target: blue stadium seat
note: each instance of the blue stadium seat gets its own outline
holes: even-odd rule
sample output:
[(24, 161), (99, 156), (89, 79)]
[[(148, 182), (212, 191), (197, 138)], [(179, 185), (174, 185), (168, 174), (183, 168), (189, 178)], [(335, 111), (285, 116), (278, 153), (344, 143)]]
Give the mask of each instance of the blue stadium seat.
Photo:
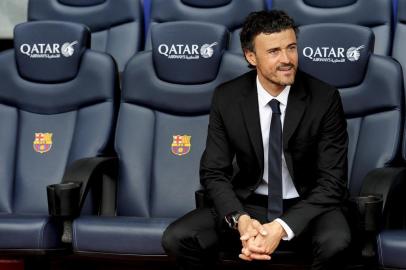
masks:
[[(406, 196), (405, 198), (406, 190), (405, 185), (406, 173), (404, 168), (398, 168), (399, 172), (398, 175), (400, 184), (396, 190), (391, 190), (392, 193), (397, 193), (404, 199), (396, 205), (392, 206), (397, 208), (397, 213), (401, 213), (396, 218), (397, 222), (393, 225), (389, 226), (378, 235), (378, 248), (379, 262), (381, 269), (386, 269), (390, 270), (399, 269), (406, 269), (406, 257), (403, 255), (406, 254), (406, 213), (405, 209), (406, 203)], [(406, 160), (406, 136), (404, 132), (403, 139), (403, 145), (402, 156), (405, 163)], [(403, 1), (399, 1), (400, 4)]]
[[(403, 214), (403, 217), (397, 225), (389, 228), (381, 233), (378, 238), (378, 250), (380, 267), (384, 269), (406, 269), (406, 257), (403, 255), (406, 254), (406, 218)], [(394, 4), (397, 4), (397, 19), (393, 43), (392, 56), (403, 66), (403, 78), (406, 79), (406, 58), (404, 54), (404, 45), (406, 41), (406, 0), (399, 0)], [(403, 147), (402, 156), (405, 163), (406, 160), (406, 130), (403, 136)], [(406, 206), (406, 197), (400, 205)], [(404, 182), (406, 175), (402, 175), (402, 181)], [(400, 189), (399, 193), (403, 191), (404, 196), (404, 189)]]
[(340, 91), (347, 119), (349, 138), (349, 149), (348, 153), (349, 165), (349, 186), (352, 196), (360, 193), (364, 177), (373, 169), (388, 166), (394, 162), (397, 154), (400, 150), (403, 115), (403, 83), (400, 66), (389, 57), (380, 56), (373, 53), (373, 44), (374, 40), (372, 31), (365, 27), (348, 24), (325, 24), (308, 25), (300, 27), (299, 42), (299, 67), (308, 73), (337, 87)]
[[(160, 23), (165, 22), (186, 20), (207, 22), (214, 23), (226, 26), (231, 33), (231, 40), (229, 50), (236, 53), (242, 53), (239, 40), (239, 32), (246, 17), (250, 12), (267, 9), (265, 0), (216, 0), (212, 1), (190, 0), (150, 0), (151, 4), (150, 26)], [(151, 43), (149, 33), (146, 40), (146, 48), (151, 48)]]
[(0, 146), (0, 254), (24, 252), (44, 253), (61, 249), (61, 224), (48, 216), (47, 195), (45, 186), (61, 182), (66, 167), (76, 160), (88, 157), (95, 157), (112, 151), (112, 145), (115, 122), (115, 110), (114, 99), (118, 92), (117, 70), (113, 60), (110, 56), (88, 49), (90, 35), (87, 29), (79, 24), (50, 21), (24, 23), (16, 26), (14, 33), (14, 48), (0, 53), (0, 117), (2, 125), (0, 132), (1, 141)]
[[(302, 70), (335, 86), (339, 89), (348, 124), (349, 142), (348, 156), (349, 164), (349, 188), (352, 196), (372, 194), (383, 196), (383, 207), (381, 225), (383, 229), (398, 227), (405, 224), (405, 202), (406, 184), (403, 183), (406, 176), (406, 168), (394, 168), (400, 151), (404, 116), (403, 83), (401, 66), (390, 57), (373, 54), (373, 33), (369, 28), (348, 24), (331, 24), (327, 23), (308, 25), (300, 27), (299, 42), (299, 65)], [(381, 237), (380, 245), (390, 245), (393, 241), (393, 237), (385, 233)], [(378, 252), (393, 258), (399, 253), (395, 244), (393, 252)], [(404, 260), (404, 256), (401, 258), (397, 257), (396, 261)]]
[(294, 18), (295, 22), (299, 25), (304, 25), (318, 23), (347, 23), (360, 25), (368, 27), (372, 29), (375, 35), (375, 44), (374, 53), (382, 55), (390, 55), (391, 49), (393, 15), (392, 8), (392, 0), (336, 0), (332, 1), (318, 0), (272, 0), (272, 9), (278, 9), (285, 10), (288, 14)]
[(406, 269), (406, 260), (405, 256), (406, 248), (406, 229), (405, 227), (401, 229), (385, 230), (378, 236), (379, 263), (382, 269), (392, 269), (390, 270), (399, 269)]
[(28, 15), (28, 20), (56, 20), (69, 21), (83, 24), (89, 27), (92, 34), (91, 43), (91, 48), (95, 50), (108, 53), (113, 56), (118, 65), (119, 72), (123, 72), (126, 64), (133, 55), (140, 50), (143, 42), (142, 36), (143, 30), (142, 8), (139, 0), (36, 0), (29, 0)]
[(406, 1), (404, 0), (398, 0), (397, 13), (397, 22), (395, 26), (395, 32), (393, 41), (392, 56), (393, 57), (398, 61), (399, 61), (403, 68), (403, 75), (404, 81), (406, 78), (406, 57), (404, 53), (404, 46), (406, 42)]
[(81, 215), (73, 224), (73, 249), (75, 253), (83, 254), (148, 255), (164, 255), (160, 239), (164, 229), (175, 219), (195, 208), (194, 193), (199, 187), (199, 161), (205, 146), (209, 110), (214, 87), (249, 70), (243, 58), (225, 51), (229, 31), (224, 26), (200, 22), (171, 22), (151, 26), (152, 49), (138, 54), (131, 59), (123, 76), (123, 89), (116, 135), (115, 147), (119, 158), (117, 216), (113, 217)]

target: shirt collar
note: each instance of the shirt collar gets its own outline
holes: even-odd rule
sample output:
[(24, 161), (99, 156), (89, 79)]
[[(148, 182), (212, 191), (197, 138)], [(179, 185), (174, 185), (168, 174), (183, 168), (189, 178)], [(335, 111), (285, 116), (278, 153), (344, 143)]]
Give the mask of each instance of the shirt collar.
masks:
[(288, 98), (291, 86), (287, 85), (280, 94), (276, 97), (273, 96), (266, 91), (261, 84), (257, 75), (256, 81), (258, 97), (259, 106), (265, 107), (273, 99), (277, 99), (280, 103), (282, 105), (286, 106), (288, 101)]

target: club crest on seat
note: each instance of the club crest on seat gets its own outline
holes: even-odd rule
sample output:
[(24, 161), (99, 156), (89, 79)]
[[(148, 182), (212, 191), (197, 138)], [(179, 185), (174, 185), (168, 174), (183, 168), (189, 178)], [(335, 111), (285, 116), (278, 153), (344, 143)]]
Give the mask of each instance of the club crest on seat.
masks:
[(173, 135), (173, 141), (171, 145), (171, 150), (173, 154), (180, 156), (188, 154), (190, 152), (191, 144), (191, 136), (185, 135)]
[(51, 150), (53, 142), (52, 143), (52, 139), (53, 133), (35, 133), (35, 138), (33, 142), (33, 149), (37, 152), (42, 154), (47, 152)]

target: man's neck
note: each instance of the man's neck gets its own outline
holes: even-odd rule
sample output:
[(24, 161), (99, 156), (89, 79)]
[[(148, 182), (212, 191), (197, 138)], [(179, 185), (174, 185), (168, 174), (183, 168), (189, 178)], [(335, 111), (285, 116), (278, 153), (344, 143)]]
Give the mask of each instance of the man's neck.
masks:
[(259, 81), (264, 89), (268, 92), (271, 96), (276, 97), (284, 90), (286, 86), (279, 85), (272, 83), (260, 76), (258, 76)]

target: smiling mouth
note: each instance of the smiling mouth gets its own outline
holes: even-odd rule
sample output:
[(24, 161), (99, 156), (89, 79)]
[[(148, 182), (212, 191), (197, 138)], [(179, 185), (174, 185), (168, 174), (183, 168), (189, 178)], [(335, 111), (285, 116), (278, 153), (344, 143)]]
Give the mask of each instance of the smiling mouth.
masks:
[(286, 73), (294, 71), (294, 69), (293, 68), (289, 68), (287, 69), (278, 69), (279, 72)]
[(278, 71), (286, 72), (289, 71), (294, 70), (294, 66), (292, 65), (288, 65), (286, 66), (282, 66), (277, 68)]

